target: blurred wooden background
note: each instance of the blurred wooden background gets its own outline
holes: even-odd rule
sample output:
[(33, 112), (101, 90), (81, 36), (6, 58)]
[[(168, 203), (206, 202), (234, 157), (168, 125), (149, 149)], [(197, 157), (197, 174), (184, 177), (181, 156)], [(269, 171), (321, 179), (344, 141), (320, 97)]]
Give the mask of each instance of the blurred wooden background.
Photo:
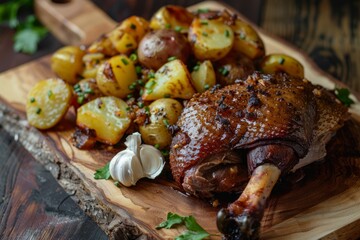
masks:
[[(226, 0), (221, 1), (236, 9), (252, 21), (270, 33), (283, 38), (308, 54), (322, 69), (348, 85), (353, 90), (360, 93), (360, 1), (356, 0), (257, 0), (250, 1), (240, 0)], [(127, 0), (92, 0), (114, 19), (118, 21), (133, 14), (149, 18), (161, 5), (174, 4), (188, 6), (201, 1), (177, 0), (149, 0), (145, 1)], [(11, 47), (13, 31), (0, 26), (0, 51), (2, 56), (0, 60), (0, 72), (38, 57), (48, 54), (62, 45), (49, 34), (41, 44), (39, 51), (34, 55), (30, 56), (13, 52)]]
[[(360, 0), (255, 0), (251, 1), (239, 0), (222, 1), (240, 12), (253, 22), (272, 34), (283, 38), (305, 52), (326, 72), (348, 85), (352, 90), (360, 92)], [(28, 239), (32, 236), (37, 236), (37, 239), (106, 239), (104, 233), (79, 209), (74, 201), (61, 188), (53, 177), (39, 163), (35, 162), (22, 146), (9, 136), (1, 127), (1, 115), (0, 118), (0, 239)], [(161, 5), (172, 4), (188, 6), (201, 1), (171, 0), (92, 0), (96, 4), (113, 18), (118, 21), (132, 15), (137, 15), (149, 18)], [(63, 45), (50, 34), (42, 41), (38, 52), (32, 56), (13, 52), (12, 45), (14, 31), (0, 25), (0, 72), (51, 53)], [(29, 206), (32, 211), (25, 211)], [(6, 1), (0, 0), (0, 4)]]

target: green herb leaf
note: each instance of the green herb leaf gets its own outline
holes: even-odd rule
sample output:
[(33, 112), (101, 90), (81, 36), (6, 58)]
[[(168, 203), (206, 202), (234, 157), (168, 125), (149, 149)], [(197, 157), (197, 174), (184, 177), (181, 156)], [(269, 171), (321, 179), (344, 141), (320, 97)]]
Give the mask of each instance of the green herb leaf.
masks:
[(179, 224), (183, 224), (184, 222), (184, 217), (181, 216), (177, 214), (169, 212), (167, 215), (167, 220), (159, 224), (156, 228), (157, 229), (165, 228), (168, 229), (172, 228), (175, 225)]
[(94, 174), (94, 179), (106, 179), (106, 180), (111, 178), (111, 177), (109, 169), (109, 164), (108, 162), (105, 166), (99, 169), (98, 168)]
[(47, 31), (37, 20), (33, 14), (24, 19), (17, 17), (20, 9), (26, 8), (32, 12), (33, 6), (33, 0), (13, 0), (5, 3), (0, 3), (0, 23), (4, 23), (11, 28), (16, 30), (14, 38), (14, 50), (18, 52), (22, 52), (30, 54), (34, 53), (37, 49), (37, 46), (40, 40), (46, 35)]
[(159, 224), (156, 228), (157, 229), (165, 228), (168, 229), (172, 228), (178, 225), (184, 224), (188, 230), (183, 233), (175, 238), (175, 240), (201, 240), (206, 238), (210, 236), (210, 234), (206, 231), (198, 224), (193, 216), (181, 216), (177, 214), (169, 212), (167, 215), (167, 220)]
[(206, 232), (199, 232), (189, 231), (185, 231), (184, 233), (176, 237), (175, 236), (175, 240), (201, 240), (206, 238), (210, 236), (210, 234)]
[(185, 217), (184, 222), (185, 220), (185, 225), (190, 231), (201, 232), (206, 232), (196, 221), (194, 217), (190, 215), (190, 216)]
[(33, 15), (32, 15), (27, 18), (25, 22), (20, 25), (14, 37), (14, 50), (17, 52), (23, 52), (29, 54), (36, 52), (38, 44), (40, 41), (46, 34), (48, 32), (47, 29), (39, 25)]
[(350, 93), (349, 89), (345, 88), (335, 88), (335, 94), (336, 96), (345, 106), (350, 107), (350, 105), (355, 103), (350, 97)]

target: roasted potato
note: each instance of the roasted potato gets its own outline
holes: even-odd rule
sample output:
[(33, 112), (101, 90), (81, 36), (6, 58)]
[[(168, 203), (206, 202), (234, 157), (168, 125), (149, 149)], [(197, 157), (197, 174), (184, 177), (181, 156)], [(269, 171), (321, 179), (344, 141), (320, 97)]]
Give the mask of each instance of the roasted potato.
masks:
[(290, 75), (302, 78), (304, 78), (304, 68), (301, 63), (292, 57), (289, 56), (284, 54), (270, 54), (265, 57), (262, 61), (260, 65), (260, 69), (263, 73), (270, 74), (268, 73), (284, 72), (288, 73)]
[(128, 106), (124, 101), (118, 98), (111, 96), (101, 97), (93, 100), (83, 105), (77, 109), (77, 114), (76, 123), (79, 128), (86, 129), (93, 129), (96, 134), (96, 140), (107, 144), (112, 145), (116, 144), (122, 137), (130, 125), (131, 120), (130, 119), (127, 112)]
[(148, 68), (156, 70), (166, 63), (170, 59), (174, 58), (179, 59), (186, 63), (190, 53), (190, 46), (185, 37), (181, 34), (173, 30), (165, 29), (161, 29), (154, 31), (150, 32), (144, 36), (139, 45), (138, 52), (139, 62)]
[(121, 22), (120, 26), (118, 28), (121, 30), (125, 31), (125, 32), (130, 34), (135, 40), (137, 44), (139, 43), (146, 33), (150, 31), (150, 29), (149, 22), (145, 19), (141, 17), (135, 16), (131, 16)]
[(252, 74), (255, 70), (254, 62), (246, 56), (240, 53), (236, 54), (231, 53), (222, 59), (214, 63), (215, 67), (216, 77), (218, 83), (223, 86), (229, 85), (235, 83), (236, 80), (245, 80), (248, 76), (248, 75)]
[(195, 91), (191, 84), (191, 78), (190, 74), (187, 69), (187, 68), (181, 60), (176, 59), (165, 64), (155, 73), (155, 77), (151, 79), (147, 82), (145, 86), (145, 90), (142, 96), (142, 100), (149, 101), (154, 100), (162, 98), (173, 98), (190, 99), (195, 92)]
[(208, 60), (215, 61), (220, 59), (227, 55), (231, 49), (233, 45), (234, 39), (234, 35), (231, 27), (226, 24), (221, 18), (213, 19), (205, 19), (195, 18), (192, 23), (189, 30), (188, 39), (191, 45), (194, 54), (197, 59), (202, 60)]
[(239, 19), (236, 19), (234, 23), (231, 26), (235, 36), (234, 40), (233, 49), (235, 52), (244, 54), (248, 57), (253, 60), (261, 58), (265, 56), (265, 48), (262, 40), (256, 31), (248, 24)]
[(98, 87), (97, 82), (96, 84), (96, 79), (92, 78), (88, 78), (90, 79), (85, 79), (81, 80), (76, 84), (73, 86), (74, 92), (73, 90), (74, 96), (73, 105), (77, 108), (82, 105), (90, 101), (99, 97), (103, 96), (103, 94)]
[(72, 90), (71, 86), (60, 79), (48, 79), (39, 82), (32, 88), (28, 94), (26, 104), (26, 111), (27, 117), (29, 124), (39, 129), (47, 129), (52, 127), (56, 125), (63, 117), (66, 113), (71, 103), (72, 97)]
[(194, 17), (195, 16), (186, 9), (186, 8), (179, 6), (172, 5), (168, 5), (159, 9), (152, 17), (150, 23), (150, 27), (153, 29), (171, 29), (175, 30), (179, 32), (188, 32), (189, 27)]
[(99, 88), (103, 94), (108, 95), (115, 96), (120, 98), (124, 98), (134, 90), (131, 86), (135, 83), (137, 79), (137, 75), (134, 64), (126, 55), (117, 55), (119, 56), (112, 57), (101, 66), (99, 67), (96, 78), (97, 84)]
[(118, 54), (118, 52), (114, 46), (112, 42), (109, 38), (108, 35), (105, 34), (100, 37), (86, 49), (87, 53), (101, 53), (108, 57), (114, 56)]
[(82, 74), (83, 69), (83, 65), (82, 58), (85, 53), (80, 47), (74, 46), (66, 46), (61, 48), (54, 53), (51, 58), (51, 68), (55, 73), (59, 77), (65, 81), (70, 84), (75, 84), (78, 80), (78, 75)]
[(117, 52), (123, 54), (127, 54), (133, 51), (137, 48), (138, 44), (135, 39), (132, 35), (128, 33), (123, 30), (119, 29), (116, 29), (113, 31), (108, 35), (110, 40)]
[(212, 64), (210, 60), (205, 60), (205, 61), (196, 65), (195, 66), (191, 74), (191, 80), (192, 84), (196, 90), (197, 92), (201, 93), (207, 90), (216, 84), (216, 78), (215, 71)]
[(139, 130), (141, 134), (143, 141), (147, 144), (156, 145), (160, 148), (164, 148), (170, 145), (172, 137), (167, 127), (176, 123), (180, 115), (183, 108), (180, 102), (174, 99), (168, 98), (162, 98), (164, 99), (159, 99), (153, 102), (149, 105), (149, 117), (150, 123), (143, 125), (139, 126)]
[(100, 66), (106, 59), (104, 54), (102, 53), (88, 53), (84, 55), (82, 59), (84, 66), (83, 72), (81, 74), (82, 77), (85, 78), (96, 78), (97, 71)]

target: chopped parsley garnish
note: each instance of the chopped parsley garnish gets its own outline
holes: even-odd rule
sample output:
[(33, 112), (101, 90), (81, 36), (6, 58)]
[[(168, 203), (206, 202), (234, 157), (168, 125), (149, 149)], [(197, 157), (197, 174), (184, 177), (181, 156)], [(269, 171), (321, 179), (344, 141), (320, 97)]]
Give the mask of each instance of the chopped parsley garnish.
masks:
[(125, 58), (121, 58), (121, 62), (122, 61), (124, 65), (128, 65), (129, 63)]
[(176, 56), (172, 56), (170, 57), (166, 60), (171, 61), (176, 60), (178, 58)]
[(285, 59), (284, 58), (280, 58), (279, 60), (279, 64), (283, 65), (285, 61)]
[(41, 108), (37, 108), (36, 110), (36, 114), (40, 114), (42, 110)]
[(138, 57), (136, 53), (132, 53), (133, 54), (130, 54), (129, 58), (131, 59), (129, 60), (135, 61), (139, 58)]
[(142, 70), (141, 66), (137, 66), (136, 65), (135, 70), (137, 74), (141, 74)]
[(180, 26), (175, 26), (174, 30), (177, 32), (181, 32), (183, 28)]
[(227, 28), (225, 31), (225, 35), (226, 37), (230, 37), (230, 32)]
[(350, 107), (350, 105), (355, 103), (350, 97), (350, 93), (349, 89), (345, 88), (337, 88), (336, 86), (335, 90), (335, 94), (336, 96), (345, 106)]
[(209, 11), (210, 10), (206, 8), (204, 9), (198, 9), (197, 12), (198, 14), (203, 13), (208, 13)]
[(224, 76), (227, 76), (229, 74), (229, 70), (223, 67), (221, 67), (217, 70)]
[(200, 65), (198, 64), (193, 67), (193, 71), (198, 71), (200, 67)]
[(94, 174), (94, 179), (106, 179), (106, 180), (111, 178), (111, 177), (109, 169), (109, 164), (108, 162), (105, 166), (99, 169), (98, 168)]

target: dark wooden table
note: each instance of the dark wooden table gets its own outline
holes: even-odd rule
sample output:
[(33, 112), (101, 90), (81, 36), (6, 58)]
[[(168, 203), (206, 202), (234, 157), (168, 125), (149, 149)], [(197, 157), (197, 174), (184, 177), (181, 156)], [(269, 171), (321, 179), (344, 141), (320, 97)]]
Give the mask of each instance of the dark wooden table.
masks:
[[(72, 192), (67, 193), (60, 187), (53, 175), (39, 163), (33, 160), (32, 156), (17, 142), (14, 136), (2, 129), (0, 115), (0, 239), (107, 239), (106, 235), (100, 229), (77, 205), (72, 196)], [(325, 71), (346, 84), (354, 91), (360, 92), (360, 1), (354, 0), (335, 1), (325, 0), (316, 1), (260, 0), (253, 1), (237, 0), (223, 1), (269, 32), (285, 39), (304, 51)], [(149, 18), (160, 6), (168, 4), (191, 5), (201, 1), (189, 1), (151, 0), (147, 1), (123, 0), (94, 0), (94, 2), (114, 19), (118, 21), (131, 15), (137, 15)], [(51, 53), (63, 45), (50, 34), (42, 41), (38, 52), (32, 56), (13, 52), (12, 45), (13, 31), (0, 25), (0, 72)], [(56, 172), (56, 165), (51, 170)]]

